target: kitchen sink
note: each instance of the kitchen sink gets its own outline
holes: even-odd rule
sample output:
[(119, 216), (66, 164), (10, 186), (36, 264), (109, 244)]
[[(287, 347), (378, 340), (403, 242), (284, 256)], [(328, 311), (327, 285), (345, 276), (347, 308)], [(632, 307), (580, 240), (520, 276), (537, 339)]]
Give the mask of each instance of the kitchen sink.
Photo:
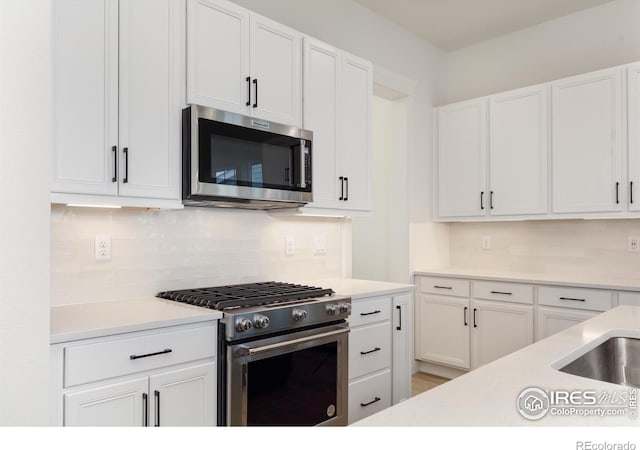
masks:
[(614, 337), (609, 339), (558, 370), (562, 372), (588, 378), (627, 386), (640, 387), (640, 339), (623, 337)]

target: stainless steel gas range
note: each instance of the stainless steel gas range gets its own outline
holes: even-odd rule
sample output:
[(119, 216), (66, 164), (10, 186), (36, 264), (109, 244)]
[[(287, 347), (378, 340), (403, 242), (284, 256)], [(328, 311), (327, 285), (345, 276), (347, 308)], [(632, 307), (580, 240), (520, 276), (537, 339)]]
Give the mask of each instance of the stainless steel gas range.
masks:
[(276, 282), (257, 283), (163, 292), (158, 297), (223, 311), (219, 329), (218, 381), (218, 425), (294, 426), (331, 425), (347, 425), (348, 371), (348, 329), (347, 319), (351, 310), (351, 298), (337, 295), (330, 289)]

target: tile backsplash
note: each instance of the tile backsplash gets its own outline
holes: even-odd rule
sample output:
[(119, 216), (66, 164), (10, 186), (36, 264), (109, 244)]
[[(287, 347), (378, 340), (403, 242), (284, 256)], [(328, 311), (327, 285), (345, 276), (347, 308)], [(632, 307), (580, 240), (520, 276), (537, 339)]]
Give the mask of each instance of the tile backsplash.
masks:
[[(51, 219), (51, 305), (56, 305), (125, 299), (153, 295), (158, 291), (268, 280), (291, 281), (306, 279), (340, 277), (345, 270), (344, 246), (351, 242), (344, 234), (350, 232), (350, 225), (344, 219), (285, 216), (274, 216), (262, 211), (250, 211), (198, 208), (188, 208), (178, 211), (148, 211), (136, 209), (118, 209), (76, 208), (52, 204)], [(96, 235), (107, 235), (111, 237), (112, 261), (96, 261), (94, 255), (94, 243)], [(326, 251), (325, 255), (314, 255), (314, 239), (317, 235), (325, 238)], [(284, 244), (286, 235), (295, 237), (295, 255), (286, 257)]]
[[(576, 220), (464, 223), (450, 224), (450, 266), (454, 268), (477, 270), (537, 273), (543, 274), (601, 276), (627, 278), (640, 278), (640, 253), (627, 252), (628, 237), (640, 237), (640, 220), (628, 219), (620, 220)], [(482, 250), (482, 239), (485, 235), (490, 237), (491, 246), (489, 250)]]

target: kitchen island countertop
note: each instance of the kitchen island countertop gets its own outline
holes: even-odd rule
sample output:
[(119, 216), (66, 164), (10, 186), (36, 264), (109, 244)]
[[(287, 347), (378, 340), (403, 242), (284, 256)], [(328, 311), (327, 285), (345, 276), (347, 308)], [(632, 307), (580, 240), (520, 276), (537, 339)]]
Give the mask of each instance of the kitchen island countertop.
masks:
[(50, 330), (50, 344), (144, 330), (163, 327), (216, 320), (222, 317), (222, 312), (209, 309), (152, 297), (118, 301), (89, 303), (56, 306), (51, 307)]
[[(358, 426), (639, 426), (637, 399), (640, 395), (637, 389), (563, 373), (558, 369), (611, 337), (620, 336), (640, 338), (640, 307), (620, 306), (540, 341), (434, 388), (355, 423)], [(600, 399), (608, 395), (609, 399), (636, 398), (636, 406), (628, 408), (623, 416), (586, 416), (575, 413), (562, 415), (551, 411), (557, 406), (556, 411), (565, 412), (564, 405), (551, 403), (547, 414), (539, 420), (532, 420), (522, 417), (516, 407), (520, 395), (526, 388), (537, 387), (548, 393), (552, 391), (596, 391), (599, 400), (596, 406), (605, 408), (612, 403), (601, 403)]]

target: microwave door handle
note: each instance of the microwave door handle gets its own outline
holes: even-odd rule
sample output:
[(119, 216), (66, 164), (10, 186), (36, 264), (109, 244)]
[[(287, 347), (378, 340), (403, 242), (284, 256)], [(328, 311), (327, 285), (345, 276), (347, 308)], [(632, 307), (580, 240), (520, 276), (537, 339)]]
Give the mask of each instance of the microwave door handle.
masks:
[(300, 174), (301, 178), (300, 183), (300, 188), (304, 189), (304, 188), (308, 187), (306, 185), (306, 170), (305, 159), (306, 141), (304, 140), (300, 140)]

